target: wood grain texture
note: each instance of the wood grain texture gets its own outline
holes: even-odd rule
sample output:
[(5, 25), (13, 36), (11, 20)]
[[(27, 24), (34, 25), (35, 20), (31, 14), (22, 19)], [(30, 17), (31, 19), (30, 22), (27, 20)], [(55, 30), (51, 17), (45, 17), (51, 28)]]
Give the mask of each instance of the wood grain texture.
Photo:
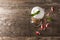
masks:
[[(47, 14), (48, 10), (50, 10), (50, 7), (53, 6), (55, 8), (55, 11), (54, 14), (55, 16), (52, 17), (56, 20), (54, 23), (51, 24), (51, 27), (48, 28), (46, 31), (42, 32), (41, 35), (46, 36), (47, 35), (47, 36), (60, 36), (60, 31), (59, 30), (60, 30), (60, 3), (59, 3), (60, 1), (58, 0), (55, 1), (55, 0), (0, 0), (0, 8), (3, 8), (3, 10), (2, 10), (3, 12), (2, 12), (3, 14), (0, 14), (0, 18), (3, 18), (6, 17), (6, 19), (3, 20), (0, 19), (1, 22), (2, 22), (1, 24), (3, 25), (0, 25), (0, 27), (1, 29), (0, 29), (0, 36), (12, 36), (15, 37), (15, 36), (35, 36), (34, 30), (35, 30), (34, 26), (30, 22), (31, 19), (30, 18), (31, 18), (30, 13), (32, 8), (35, 6), (39, 6), (45, 9), (45, 11)], [(7, 12), (4, 12), (4, 10), (7, 10)], [(9, 23), (7, 24), (7, 22)], [(4, 23), (5, 23), (5, 26)], [(6, 14), (7, 13), (7, 14)], [(3, 22), (2, 21), (3, 21)], [(11, 23), (11, 24), (10, 24)]]

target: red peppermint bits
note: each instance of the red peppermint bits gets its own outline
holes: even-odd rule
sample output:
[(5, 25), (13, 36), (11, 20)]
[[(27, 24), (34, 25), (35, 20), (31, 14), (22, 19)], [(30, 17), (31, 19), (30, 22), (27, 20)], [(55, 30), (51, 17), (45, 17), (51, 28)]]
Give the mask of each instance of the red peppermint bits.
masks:
[(45, 30), (45, 25), (41, 25), (41, 30)]
[(38, 31), (36, 31), (36, 35), (40, 35), (40, 32)]
[(51, 9), (52, 13), (54, 10), (54, 8), (52, 6)]
[(49, 25), (49, 24), (48, 22), (46, 25), (46, 29)]

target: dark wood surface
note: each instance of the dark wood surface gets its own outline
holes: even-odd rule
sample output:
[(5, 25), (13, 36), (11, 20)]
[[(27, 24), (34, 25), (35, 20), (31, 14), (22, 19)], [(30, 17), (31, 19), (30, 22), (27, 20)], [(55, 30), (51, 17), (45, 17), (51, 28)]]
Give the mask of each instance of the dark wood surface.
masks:
[[(43, 8), (44, 8), (46, 13), (48, 12), (49, 9), (50, 11), (50, 7), (53, 6), (55, 11), (54, 12), (54, 16), (52, 17), (56, 20), (51, 24), (51, 27), (50, 27), (45, 31), (41, 33), (41, 36), (60, 36), (60, 0), (0, 0), (0, 9), (3, 8), (2, 12), (3, 10), (3, 12), (2, 14), (0, 14), (0, 18), (5, 18), (7, 19), (2, 19), (4, 20), (0, 19), (0, 20), (2, 23), (0, 23), (0, 36), (14, 36), (12, 37), (19, 36), (35, 36), (34, 30), (35, 30), (34, 26), (30, 23), (31, 18), (30, 20), (31, 17), (30, 15), (31, 9), (35, 6), (39, 6)], [(6, 11), (7, 9), (7, 12), (4, 12), (5, 10)]]

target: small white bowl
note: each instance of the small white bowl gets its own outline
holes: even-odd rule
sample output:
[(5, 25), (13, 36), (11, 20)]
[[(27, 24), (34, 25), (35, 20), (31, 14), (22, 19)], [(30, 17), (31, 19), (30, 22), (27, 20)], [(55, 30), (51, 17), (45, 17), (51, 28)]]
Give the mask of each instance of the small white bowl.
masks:
[(40, 13), (34, 16), (31, 16), (37, 19), (42, 19), (43, 18), (45, 13), (43, 8), (36, 6), (35, 8), (34, 6), (31, 12), (31, 14), (33, 14), (38, 11), (40, 11)]

